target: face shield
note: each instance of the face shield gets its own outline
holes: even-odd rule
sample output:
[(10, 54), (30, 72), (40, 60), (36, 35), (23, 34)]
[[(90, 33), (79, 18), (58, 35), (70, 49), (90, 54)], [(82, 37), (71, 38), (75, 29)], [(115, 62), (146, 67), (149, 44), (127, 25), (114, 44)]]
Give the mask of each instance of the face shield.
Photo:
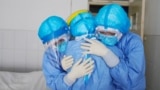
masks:
[(49, 48), (49, 47), (53, 49), (54, 50), (56, 50), (60, 52), (64, 52), (66, 48), (67, 43), (69, 39), (69, 35), (67, 34), (62, 34), (64, 35), (59, 36), (61, 37), (55, 38), (49, 42), (48, 42), (44, 44), (45, 49)]
[(57, 50), (61, 52), (64, 52), (65, 50), (67, 40), (68, 42), (69, 36), (69, 29), (67, 24), (64, 19), (58, 16), (51, 16), (49, 17), (42, 22), (40, 26), (38, 31), (38, 35), (42, 42), (46, 50), (47, 49), (49, 48), (47, 47), (51, 47), (52, 49)]
[(122, 37), (122, 33), (120, 32), (119, 31), (119, 30), (111, 28), (104, 29), (106, 28), (103, 26), (98, 26), (96, 29), (96, 35), (97, 39), (98, 39), (103, 43), (106, 45), (112, 46), (116, 44), (120, 39)]

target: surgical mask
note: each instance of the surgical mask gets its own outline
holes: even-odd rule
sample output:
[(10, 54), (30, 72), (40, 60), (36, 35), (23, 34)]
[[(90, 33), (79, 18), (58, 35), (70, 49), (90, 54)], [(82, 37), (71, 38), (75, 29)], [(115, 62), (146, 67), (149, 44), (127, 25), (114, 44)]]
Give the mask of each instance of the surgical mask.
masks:
[(63, 42), (58, 45), (57, 46), (58, 51), (60, 52), (64, 52), (66, 50), (67, 42), (65, 41)]
[(120, 39), (122, 37), (122, 33), (120, 32), (119, 31), (119, 30), (111, 28), (107, 28), (106, 30), (103, 26), (99, 26), (96, 28), (97, 34), (96, 35), (99, 40), (106, 45), (112, 46), (116, 44)]
[(98, 34), (98, 39), (100, 39), (100, 40), (103, 44), (111, 46), (115, 45), (118, 41), (118, 38), (115, 36), (107, 36), (102, 34)]

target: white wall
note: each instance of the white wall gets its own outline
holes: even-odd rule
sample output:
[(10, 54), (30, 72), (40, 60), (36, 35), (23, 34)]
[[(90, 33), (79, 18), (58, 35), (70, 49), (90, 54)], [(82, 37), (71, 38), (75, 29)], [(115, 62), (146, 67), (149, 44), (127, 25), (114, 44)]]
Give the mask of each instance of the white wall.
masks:
[(77, 10), (82, 9), (88, 9), (88, 0), (72, 0), (71, 5), (72, 5), (71, 9), (73, 9), (71, 11), (72, 13)]
[(43, 46), (37, 34), (39, 26), (43, 20), (49, 16), (53, 15), (57, 15), (63, 17), (65, 20), (70, 13), (71, 11), (70, 1), (72, 0), (0, 0), (0, 13), (1, 11), (0, 18), (0, 70), (19, 71), (28, 71), (37, 70), (41, 69), (42, 58), (43, 52)]
[(37, 33), (39, 26), (43, 20), (47, 18), (48, 16), (55, 15), (61, 16), (63, 19), (67, 19), (70, 14), (75, 11), (79, 9), (87, 9), (87, 4), (88, 6), (87, 0), (0, 0), (0, 70), (17, 71), (25, 72), (35, 70), (39, 70), (41, 69), (43, 50), (43, 46), (39, 38), (38, 37)]
[(1, 29), (0, 32), (0, 72), (1, 70), (6, 71), (19, 71), (24, 72), (28, 71), (39, 70), (41, 69), (42, 61), (43, 49), (44, 51), (42, 44), (37, 36), (37, 31), (29, 30), (15, 30)]
[(160, 15), (160, 4), (159, 6), (160, 0), (146, 0), (146, 12), (145, 16), (146, 14), (145, 21), (145, 38), (146, 40), (144, 41), (146, 56), (146, 61), (147, 59), (146, 65), (147, 69), (146, 67), (147, 73), (146, 71), (147, 81), (147, 90), (160, 90), (160, 78), (159, 76), (160, 72), (159, 68), (160, 70), (160, 56), (159, 58), (160, 54), (160, 17), (159, 19)]
[(146, 11), (145, 26), (145, 34), (150, 35), (160, 35), (160, 7), (159, 3), (160, 5), (160, 0), (146, 0)]
[(71, 0), (0, 0), (0, 28), (3, 29), (11, 29), (15, 30), (19, 29), (20, 30), (37, 30), (37, 29), (42, 21), (43, 20), (47, 17), (51, 15), (58, 15), (64, 18), (65, 19), (70, 13), (71, 12), (70, 9), (71, 8), (70, 3)]

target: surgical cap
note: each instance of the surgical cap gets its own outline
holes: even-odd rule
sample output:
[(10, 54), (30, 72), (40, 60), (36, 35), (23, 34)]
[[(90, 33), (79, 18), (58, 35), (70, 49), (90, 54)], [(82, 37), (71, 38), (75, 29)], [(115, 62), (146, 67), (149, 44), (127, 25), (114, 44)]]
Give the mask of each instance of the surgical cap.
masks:
[(96, 16), (96, 22), (98, 26), (104, 26), (105, 28), (109, 28), (107, 27), (117, 29), (122, 33), (127, 33), (129, 31), (130, 25), (130, 21), (127, 14), (122, 7), (118, 4), (108, 4), (101, 8)]
[(44, 43), (48, 42), (53, 39), (57, 38), (62, 35), (68, 33), (68, 25), (67, 24), (61, 17), (57, 16), (51, 16), (49, 17), (41, 23), (40, 27), (39, 28), (38, 35), (40, 39), (41, 39), (43, 44), (46, 44)]
[(71, 22), (69, 24), (70, 28), (70, 32), (72, 36), (76, 37), (77, 36), (85, 35), (86, 34), (90, 34), (94, 33), (96, 25), (95, 22), (95, 20), (91, 13), (87, 11), (82, 12), (81, 13), (79, 9), (78, 11), (77, 11), (72, 14), (71, 15), (69, 18), (72, 17), (69, 22)]

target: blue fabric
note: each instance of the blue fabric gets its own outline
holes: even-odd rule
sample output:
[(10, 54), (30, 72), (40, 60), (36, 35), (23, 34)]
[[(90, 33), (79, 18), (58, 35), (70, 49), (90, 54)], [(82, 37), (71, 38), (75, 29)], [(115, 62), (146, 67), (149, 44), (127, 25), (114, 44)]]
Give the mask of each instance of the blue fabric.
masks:
[(57, 48), (59, 52), (65, 52), (67, 43), (69, 41), (64, 41), (58, 45)]
[(38, 35), (41, 40), (42, 40), (43, 44), (50, 41), (51, 40), (60, 36), (68, 32), (68, 26), (66, 22), (60, 17), (56, 16), (51, 16), (49, 17), (42, 22), (39, 28)]
[(52, 89), (50, 90), (69, 90), (69, 87), (64, 83), (63, 79), (66, 74), (66, 72), (62, 69), (60, 61), (63, 56), (63, 53), (58, 52), (55, 50), (53, 50), (50, 46), (45, 52), (43, 58), (43, 62), (42, 67), (43, 71), (46, 81), (47, 86), (50, 88)]
[(111, 28), (117, 29), (122, 33), (127, 33), (129, 31), (130, 25), (130, 21), (127, 14), (122, 7), (118, 4), (107, 4), (106, 6), (102, 7), (99, 11), (96, 16), (96, 24), (99, 26), (104, 26), (106, 28), (110, 27)]
[(94, 33), (96, 24), (95, 21), (95, 20), (91, 13), (89, 12), (84, 12), (86, 13), (81, 13), (79, 14), (71, 21), (70, 26), (70, 31), (72, 35), (72, 36), (76, 37), (74, 36), (79, 36), (87, 34), (91, 34)]
[(98, 34), (98, 37), (97, 37), (103, 44), (111, 46), (115, 45), (118, 41), (118, 38), (115, 36), (107, 36), (102, 34)]
[[(112, 83), (112, 81), (111, 77), (109, 73), (109, 67), (106, 65), (104, 60), (100, 57), (93, 55), (89, 55), (89, 57), (91, 57), (95, 64), (94, 70), (88, 78), (87, 82), (86, 80), (85, 82), (86, 76), (83, 77), (77, 80), (73, 85), (73, 87), (71, 87), (71, 90), (113, 90), (115, 89)], [(82, 59), (82, 51), (83, 51), (80, 47), (82, 42), (84, 42), (83, 40), (79, 41), (73, 41), (75, 40), (68, 42), (68, 47), (66, 53), (66, 55), (72, 55), (74, 59), (74, 63), (77, 62), (81, 57)]]
[[(94, 55), (90, 55), (94, 61), (95, 63), (95, 67), (93, 72), (86, 85), (83, 77), (79, 79), (70, 87), (65, 84), (63, 80), (63, 79), (67, 72), (64, 72), (62, 68), (61, 67), (60, 62), (62, 55), (54, 51), (49, 48), (44, 54), (43, 65), (43, 71), (46, 78), (47, 85), (52, 89), (50, 90), (145, 90), (145, 64), (144, 49), (143, 44), (139, 36), (135, 34), (131, 33), (126, 33), (115, 46), (107, 46), (108, 48), (112, 50), (115, 54), (119, 58), (120, 62), (116, 67), (110, 68), (106, 65), (102, 58), (99, 57)], [(81, 42), (73, 41), (69, 41), (66, 53), (68, 55), (73, 55), (75, 61), (79, 60), (82, 51), (79, 46)], [(60, 58), (55, 58), (58, 56)]]
[(139, 36), (138, 35), (131, 32), (129, 32), (122, 37), (117, 45), (116, 44), (117, 49), (116, 51), (116, 48), (113, 48), (112, 47), (112, 51), (119, 57), (120, 61), (120, 63), (115, 67), (110, 69), (110, 73), (113, 79), (113, 81), (116, 86), (118, 90), (145, 90), (146, 88), (145, 70), (145, 56), (144, 51), (143, 42)]

